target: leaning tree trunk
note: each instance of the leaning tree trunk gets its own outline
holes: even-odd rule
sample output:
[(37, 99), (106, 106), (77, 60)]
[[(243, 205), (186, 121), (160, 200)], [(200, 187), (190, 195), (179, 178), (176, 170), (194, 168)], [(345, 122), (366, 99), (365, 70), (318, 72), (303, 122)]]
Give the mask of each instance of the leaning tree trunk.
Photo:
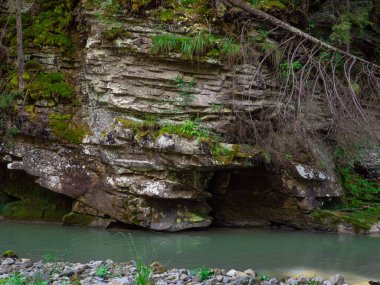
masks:
[(23, 91), (25, 86), (23, 77), (24, 75), (24, 62), (23, 41), (22, 20), (21, 14), (22, 4), (22, 0), (16, 0), (16, 19), (17, 39), (17, 53), (18, 57), (17, 59), (18, 71), (19, 91)]

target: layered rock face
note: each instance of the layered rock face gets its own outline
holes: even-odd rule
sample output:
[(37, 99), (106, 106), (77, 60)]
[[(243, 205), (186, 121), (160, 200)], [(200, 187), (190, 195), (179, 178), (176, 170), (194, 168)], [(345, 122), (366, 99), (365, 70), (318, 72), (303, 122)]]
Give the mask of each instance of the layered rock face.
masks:
[[(18, 117), (14, 121), (22, 132), (12, 144), (3, 144), (0, 150), (2, 163), (6, 163), (9, 172), (22, 170), (35, 178), (35, 182), (45, 188), (73, 199), (72, 212), (62, 219), (67, 224), (82, 224), (105, 227), (114, 221), (156, 230), (174, 231), (211, 225), (214, 217), (217, 224), (237, 226), (260, 226), (283, 225), (304, 229), (319, 228), (309, 213), (327, 201), (341, 196), (342, 191), (332, 170), (318, 171), (313, 166), (289, 161), (288, 165), (279, 167), (270, 163), (264, 150), (254, 146), (211, 142), (207, 132), (224, 132), (225, 127), (235, 115), (228, 106), (232, 104), (244, 112), (269, 111), (275, 108), (277, 94), (273, 90), (274, 81), (269, 71), (261, 70), (260, 82), (252, 80), (252, 74), (257, 71), (257, 67), (249, 65), (231, 67), (217, 60), (204, 58), (197, 60), (186, 59), (175, 53), (164, 56), (152, 55), (151, 50), (153, 36), (173, 27), (160, 27), (146, 19), (123, 19), (123, 35), (108, 41), (103, 35), (108, 26), (93, 16), (82, 11), (77, 14), (76, 27), (84, 45), (74, 58), (65, 58), (51, 51), (42, 53), (28, 52), (28, 57), (39, 61), (50, 71), (60, 70), (70, 75), (75, 82), (79, 102), (75, 108), (74, 122), (86, 125), (86, 135), (79, 145), (65, 143), (56, 136), (49, 125), (49, 113), (71, 111), (73, 107), (61, 106), (50, 107), (42, 102), (36, 102), (32, 115), (21, 108)], [(198, 133), (186, 135), (186, 124), (190, 125), (189, 129)], [(188, 89), (184, 91), (181, 86), (190, 82)]]

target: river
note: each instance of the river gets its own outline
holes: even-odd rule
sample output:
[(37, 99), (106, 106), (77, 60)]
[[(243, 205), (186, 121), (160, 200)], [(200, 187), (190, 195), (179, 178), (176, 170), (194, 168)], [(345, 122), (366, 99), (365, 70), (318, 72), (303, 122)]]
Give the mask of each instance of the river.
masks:
[(336, 273), (342, 273), (350, 284), (366, 283), (370, 279), (380, 279), (380, 237), (341, 235), (324, 233), (278, 230), (213, 228), (202, 231), (193, 231), (174, 233), (162, 233), (139, 230), (115, 229), (95, 229), (75, 227), (65, 227), (53, 224), (47, 224), (12, 222), (0, 222), (0, 252), (10, 249), (14, 250), (19, 256), (36, 259), (42, 258), (49, 259), (62, 259), (70, 261), (87, 262), (91, 260), (111, 259), (115, 261), (128, 261), (136, 255), (141, 256), (147, 262), (157, 260), (169, 267), (184, 268), (192, 268), (202, 266), (241, 270), (251, 268), (265, 275), (280, 277), (304, 273), (307, 276), (318, 274), (326, 277)]

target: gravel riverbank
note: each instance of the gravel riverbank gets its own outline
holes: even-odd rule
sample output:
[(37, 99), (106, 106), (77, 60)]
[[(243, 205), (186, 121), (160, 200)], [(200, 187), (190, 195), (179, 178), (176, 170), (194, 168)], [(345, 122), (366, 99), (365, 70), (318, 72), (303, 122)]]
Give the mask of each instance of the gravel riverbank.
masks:
[[(339, 285), (346, 284), (344, 278), (339, 274), (332, 276), (326, 280), (321, 277), (306, 278), (302, 276), (279, 280), (273, 277), (269, 277), (261, 275), (251, 269), (243, 271), (216, 269), (199, 268), (194, 270), (182, 269), (173, 269), (167, 270), (164, 266), (157, 262), (153, 263), (148, 267), (138, 262), (132, 261), (124, 263), (116, 263), (111, 260), (101, 261), (91, 261), (85, 264), (81, 263), (61, 262), (46, 262), (40, 261), (34, 262), (29, 259), (18, 258), (9, 256), (0, 258), (0, 284), (55, 285), (67, 285), (71, 284), (76, 285), (104, 284), (113, 285), (146, 285), (150, 284), (165, 285), (222, 285), (226, 284), (247, 285)], [(12, 280), (21, 281), (21, 283), (16, 282), (12, 283)]]

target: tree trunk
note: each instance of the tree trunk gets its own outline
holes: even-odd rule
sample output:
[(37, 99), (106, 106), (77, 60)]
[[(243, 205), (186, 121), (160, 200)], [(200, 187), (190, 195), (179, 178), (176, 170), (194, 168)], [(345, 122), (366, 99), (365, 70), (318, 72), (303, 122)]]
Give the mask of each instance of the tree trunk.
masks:
[(17, 60), (18, 70), (19, 91), (23, 91), (25, 86), (23, 77), (25, 68), (24, 67), (24, 62), (23, 41), (22, 20), (21, 14), (22, 6), (22, 0), (16, 0), (16, 18), (17, 40), (17, 54), (18, 56)]

